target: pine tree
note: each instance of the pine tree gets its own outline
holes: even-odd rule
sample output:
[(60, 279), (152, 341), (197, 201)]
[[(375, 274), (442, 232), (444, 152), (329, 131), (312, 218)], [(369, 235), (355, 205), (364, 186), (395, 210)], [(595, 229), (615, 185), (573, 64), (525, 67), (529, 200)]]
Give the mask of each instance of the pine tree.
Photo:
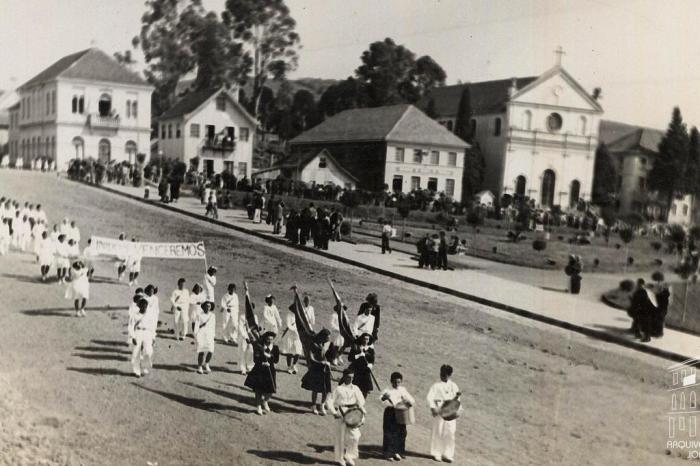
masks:
[(700, 133), (696, 127), (693, 127), (690, 132), (689, 143), (689, 150), (686, 169), (685, 170), (685, 193), (696, 195), (700, 194)]
[(458, 112), (455, 124), (455, 134), (463, 140), (471, 143), (473, 138), (473, 134), (471, 134), (471, 98), (469, 86), (466, 85), (461, 95), (458, 108)]
[(595, 154), (594, 171), (594, 179), (592, 199), (595, 204), (603, 206), (610, 204), (617, 189), (617, 170), (614, 161), (605, 144), (601, 143), (598, 147)]
[(667, 214), (670, 209), (674, 197), (684, 191), (686, 187), (684, 174), (687, 166), (689, 147), (689, 138), (687, 128), (684, 122), (679, 107), (674, 107), (672, 118), (666, 133), (659, 144), (658, 154), (653, 167), (649, 174), (649, 188), (658, 192), (665, 197), (667, 204)]
[(485, 161), (478, 143), (473, 143), (471, 148), (466, 149), (465, 154), (463, 175), (462, 182), (462, 200), (466, 202), (471, 201), (474, 196), (482, 189), (484, 179)]

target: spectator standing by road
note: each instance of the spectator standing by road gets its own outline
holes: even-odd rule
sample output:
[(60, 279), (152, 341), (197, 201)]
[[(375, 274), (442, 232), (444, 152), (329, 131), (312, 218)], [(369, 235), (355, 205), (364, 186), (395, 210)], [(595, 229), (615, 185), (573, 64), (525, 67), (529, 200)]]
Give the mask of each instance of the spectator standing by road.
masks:
[(385, 221), (382, 229), (381, 239), (381, 243), (382, 253), (384, 255), (387, 250), (390, 254), (392, 252), (390, 244), (390, 240), (393, 228), (390, 222)]

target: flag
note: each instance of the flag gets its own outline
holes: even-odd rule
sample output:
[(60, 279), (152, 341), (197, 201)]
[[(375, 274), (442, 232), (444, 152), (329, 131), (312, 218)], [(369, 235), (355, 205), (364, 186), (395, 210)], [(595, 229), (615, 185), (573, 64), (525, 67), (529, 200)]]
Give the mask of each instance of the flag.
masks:
[(334, 309), (338, 317), (339, 329), (341, 335), (345, 341), (345, 346), (350, 346), (354, 343), (355, 339), (346, 313), (346, 309), (330, 278), (329, 277), (328, 281), (336, 302)]
[(252, 303), (250, 298), (249, 293), (247, 282), (244, 282), (245, 296), (245, 316), (247, 327), (247, 332), (249, 336), (249, 340), (253, 343), (258, 341), (260, 337), (259, 333), (260, 329), (255, 316)]
[(309, 320), (297, 290), (297, 286), (293, 286), (292, 289), (294, 293), (294, 301), (289, 310), (294, 313), (296, 325), (300, 340), (302, 344), (303, 350), (307, 361), (311, 361), (309, 355), (311, 346), (314, 340), (315, 334)]

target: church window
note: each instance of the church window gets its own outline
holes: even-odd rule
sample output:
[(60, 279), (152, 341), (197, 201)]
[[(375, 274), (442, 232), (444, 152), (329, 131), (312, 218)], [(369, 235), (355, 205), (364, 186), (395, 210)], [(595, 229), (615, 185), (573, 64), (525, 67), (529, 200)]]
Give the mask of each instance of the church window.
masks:
[(501, 127), (502, 123), (500, 118), (496, 118), (494, 122), (494, 136), (500, 136), (501, 134)]
[(547, 127), (550, 132), (554, 132), (558, 131), (562, 128), (563, 120), (560, 114), (555, 112), (550, 114), (547, 119)]
[(129, 118), (131, 117), (131, 102), (132, 101), (128, 100), (126, 102), (126, 117)]
[(556, 177), (554, 171), (550, 169), (544, 171), (542, 178), (541, 203), (542, 207), (550, 207), (553, 205), (555, 188), (555, 183)]
[(216, 109), (221, 111), (225, 111), (226, 109), (226, 95), (222, 93), (216, 98)]
[(72, 113), (77, 113), (78, 111), (78, 97), (73, 95), (71, 109)]
[(573, 180), (570, 187), (570, 195), (569, 206), (572, 208), (576, 207), (578, 203), (580, 195), (580, 182), (577, 180)]
[(83, 114), (84, 112), (84, 103), (85, 101), (84, 96), (80, 96), (80, 97), (78, 100), (78, 113)]
[(585, 116), (581, 116), (579, 120), (579, 132), (580, 134), (585, 136), (586, 135), (587, 125), (587, 120)]
[(319, 168), (326, 168), (327, 166), (327, 160), (325, 156), (320, 156), (319, 159)]
[(522, 128), (525, 130), (531, 130), (532, 115), (532, 111), (526, 110), (523, 115), (523, 121)]

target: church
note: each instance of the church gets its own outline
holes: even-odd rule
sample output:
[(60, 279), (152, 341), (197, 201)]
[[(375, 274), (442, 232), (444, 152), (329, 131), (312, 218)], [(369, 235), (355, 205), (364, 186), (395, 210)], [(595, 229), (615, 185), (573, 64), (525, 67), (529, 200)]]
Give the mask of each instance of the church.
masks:
[(598, 144), (598, 129), (603, 110), (599, 103), (561, 66), (561, 49), (557, 65), (539, 76), (460, 84), (436, 88), (420, 102), (421, 108), (451, 131), (455, 131), (462, 98), (469, 98), (471, 140), (479, 145), (485, 161), (484, 187), (500, 197), (505, 194), (529, 197), (538, 207), (546, 209), (557, 205), (563, 210), (574, 209), (580, 200), (589, 201), (592, 193), (595, 151)]

